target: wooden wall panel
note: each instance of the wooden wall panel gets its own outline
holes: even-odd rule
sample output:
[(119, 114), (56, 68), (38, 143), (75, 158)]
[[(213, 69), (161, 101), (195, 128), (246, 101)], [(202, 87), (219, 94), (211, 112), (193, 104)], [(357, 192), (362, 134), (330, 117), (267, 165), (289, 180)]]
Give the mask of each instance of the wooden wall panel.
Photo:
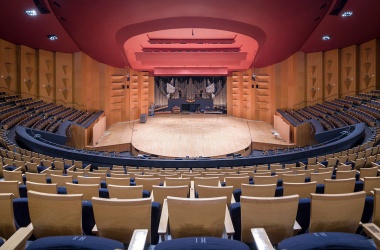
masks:
[(48, 102), (55, 102), (55, 87), (56, 89), (55, 82), (55, 65), (54, 54), (55, 53), (43, 50), (37, 50), (38, 60), (38, 89), (39, 99)]
[(377, 46), (378, 40), (372, 40), (360, 45), (360, 79), (358, 89), (359, 93), (365, 93), (376, 88), (376, 78), (377, 80), (376, 71), (376, 67), (377, 69), (376, 62), (377, 54), (379, 53), (377, 50)]
[(359, 54), (359, 49), (357, 45), (355, 45), (342, 49), (340, 54), (340, 75), (339, 94), (339, 98), (343, 98), (348, 95), (355, 95), (357, 90), (356, 86), (357, 87), (359, 79), (359, 59), (358, 52)]
[(18, 89), (22, 98), (34, 98), (34, 99), (38, 98), (38, 84), (37, 77), (38, 71), (37, 58), (37, 54), (36, 50), (19, 44), (18, 48), (19, 64), (18, 73), (20, 81), (18, 83), (19, 86)]
[(18, 92), (18, 87), (17, 83), (19, 80), (17, 72), (18, 66), (17, 53), (17, 49), (16, 45), (0, 39), (0, 89), (1, 91), (14, 94)]
[(72, 54), (67, 53), (63, 53), (55, 52), (55, 76), (56, 86), (55, 88), (56, 104), (61, 105), (72, 107), (73, 105), (73, 63)]
[(323, 86), (324, 92), (324, 101), (331, 101), (337, 98), (339, 98), (338, 92), (339, 88), (340, 74), (339, 67), (340, 69), (340, 62), (339, 58), (340, 56), (340, 52), (337, 48), (336, 50), (333, 50), (324, 52), (323, 62), (324, 66), (323, 71), (324, 69), (324, 82)]
[(307, 67), (307, 87), (306, 106), (313, 105), (318, 103), (322, 103), (323, 99), (323, 86), (324, 82), (323, 71), (323, 52), (316, 52), (307, 54), (307, 59), (306, 63)]

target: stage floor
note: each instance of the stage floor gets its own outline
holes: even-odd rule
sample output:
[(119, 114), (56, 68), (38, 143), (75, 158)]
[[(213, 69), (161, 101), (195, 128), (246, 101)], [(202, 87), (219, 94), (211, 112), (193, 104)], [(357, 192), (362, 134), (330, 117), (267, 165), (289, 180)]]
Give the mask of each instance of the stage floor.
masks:
[[(235, 153), (243, 151), (255, 143), (266, 145), (272, 144), (277, 145), (288, 146), (292, 145), (285, 142), (274, 137), (273, 133), (273, 126), (269, 123), (258, 121), (251, 121), (226, 115), (212, 114), (169, 114), (165, 115), (158, 115), (148, 118), (146, 123), (139, 123), (139, 121), (123, 122), (114, 124), (107, 130), (99, 141), (95, 148), (103, 148), (114, 145), (123, 144), (130, 144), (141, 152), (164, 157), (224, 157), (230, 153)], [(262, 149), (271, 149), (267, 147)]]

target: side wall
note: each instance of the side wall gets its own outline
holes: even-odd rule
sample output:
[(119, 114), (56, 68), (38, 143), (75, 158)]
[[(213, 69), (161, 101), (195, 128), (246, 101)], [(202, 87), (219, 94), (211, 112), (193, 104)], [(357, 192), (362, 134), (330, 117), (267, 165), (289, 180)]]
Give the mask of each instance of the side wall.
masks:
[[(81, 52), (71, 54), (32, 49), (22, 45), (16, 45), (0, 39), (0, 91), (19, 94), (23, 98), (30, 97), (83, 110), (104, 110), (107, 117), (107, 127), (117, 122), (139, 119), (140, 114), (147, 114), (149, 106), (154, 102), (154, 78), (146, 72), (139, 72), (129, 69), (115, 68), (98, 62)], [(233, 72), (227, 79), (227, 98), (228, 114), (246, 119), (259, 120), (272, 123), (275, 112), (278, 108), (295, 109), (359, 93), (364, 93), (374, 89), (380, 89), (380, 83), (377, 79), (380, 72), (380, 40), (373, 40), (363, 44), (330, 51), (305, 54), (301, 52), (296, 53), (284, 61), (265, 68), (254, 68), (240, 72)]]

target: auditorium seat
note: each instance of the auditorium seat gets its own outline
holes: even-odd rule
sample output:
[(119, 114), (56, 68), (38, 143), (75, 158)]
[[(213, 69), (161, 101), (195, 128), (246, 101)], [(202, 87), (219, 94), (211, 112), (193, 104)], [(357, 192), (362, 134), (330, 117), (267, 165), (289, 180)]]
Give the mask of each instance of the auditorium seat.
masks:
[(192, 199), (173, 197), (168, 197), (164, 202), (161, 215), (160, 226), (158, 231), (161, 236), (161, 240), (163, 241), (167, 239), (166, 235), (168, 232), (168, 227), (170, 227), (170, 234), (172, 239), (176, 239), (186, 237), (207, 237), (205, 236), (222, 237), (226, 231), (227, 237), (231, 237), (234, 232), (231, 220), (227, 206), (227, 197), (205, 198)]
[(255, 185), (249, 184), (241, 184), (241, 194), (242, 196), (261, 197), (274, 197), (277, 185), (275, 184), (253, 184)]
[(94, 197), (99, 197), (99, 189), (100, 185), (98, 184), (80, 184), (66, 183), (66, 186), (67, 194), (82, 194), (83, 196), (83, 200), (91, 200), (93, 196)]
[(52, 174), (50, 175), (51, 181), (51, 183), (56, 183), (58, 187), (61, 187), (66, 186), (66, 183), (72, 183), (73, 181), (73, 176), (68, 175), (64, 176), (65, 175), (58, 175)]
[[(12, 193), (8, 193), (2, 192), (6, 190), (3, 190), (0, 194), (0, 208), (1, 206), (0, 213), (0, 246), (4, 243), (3, 240), (6, 240), (10, 238), (16, 231), (16, 225), (14, 217), (13, 200), (14, 196)], [(0, 188), (5, 187), (2, 185), (0, 185)]]
[(265, 184), (276, 184), (276, 186), (279, 178), (278, 175), (274, 175), (272, 176), (254, 176), (253, 179), (253, 183), (256, 184), (262, 185)]
[(317, 182), (315, 181), (311, 182), (295, 183), (286, 182), (283, 182), (283, 196), (287, 196), (291, 195), (298, 194), (300, 198), (309, 198), (311, 197), (311, 193), (315, 193), (316, 191), (317, 186)]
[(377, 177), (364, 177), (364, 184), (363, 191), (365, 191), (367, 196), (370, 196), (372, 191), (375, 189), (380, 188), (380, 176), (375, 176)]
[(299, 174), (283, 174), (282, 177), (282, 182), (300, 183), (304, 183), (306, 178), (305, 174), (297, 173)]
[(18, 181), (19, 184), (24, 184), (22, 173), (21, 171), (11, 171), (3, 170), (3, 172), (4, 180), (9, 181)]
[(114, 239), (128, 245), (135, 229), (148, 229), (148, 234), (147, 236), (148, 244), (150, 244), (152, 231), (151, 227), (152, 213), (152, 202), (150, 198), (130, 199), (106, 199), (93, 197), (92, 202), (96, 224), (93, 230), (95, 234), (105, 238)]
[(43, 193), (56, 194), (57, 194), (57, 184), (38, 183), (36, 182), (26, 181), (26, 187), (28, 191), (34, 191)]
[(91, 249), (113, 249), (117, 248), (124, 249), (123, 244), (113, 240), (101, 238), (83, 237), (82, 232), (82, 195), (60, 195), (41, 193), (32, 191), (28, 191), (28, 203), (31, 221), (31, 224), (23, 230), (19, 230), (3, 245), (4, 249), (18, 249), (24, 245), (32, 232), (36, 239), (28, 245), (28, 249), (55, 249), (59, 247), (63, 247), (67, 249)]
[(221, 185), (220, 181), (218, 177), (201, 177), (195, 176), (193, 181), (195, 190), (198, 186), (198, 185), (213, 186), (219, 186)]
[(350, 170), (344, 171), (338, 170), (340, 171), (336, 171), (335, 178), (336, 179), (340, 179), (355, 178), (356, 180), (356, 176), (359, 176), (359, 174), (357, 170)]
[(326, 179), (324, 180), (325, 184), (324, 189), (324, 194), (334, 194), (349, 193), (354, 192), (355, 186), (355, 178), (349, 178), (347, 179)]
[(195, 189), (198, 198), (205, 198), (222, 197), (226, 197), (226, 202), (228, 205), (235, 202), (233, 195), (233, 190), (234, 192), (233, 186), (211, 186), (197, 185), (199, 186)]
[(188, 198), (189, 196), (189, 187), (188, 185), (174, 186), (163, 186), (153, 185), (152, 188), (152, 193), (153, 201), (160, 203), (161, 207), (163, 206), (163, 203), (165, 199), (169, 196), (176, 197)]
[[(358, 193), (336, 194), (312, 194), (311, 210), (309, 232), (305, 234), (295, 236), (284, 240), (279, 243), (277, 249), (298, 249), (302, 250), (321, 249), (376, 249), (364, 236), (354, 234), (358, 228), (364, 205), (365, 196), (365, 192), (356, 192)], [(260, 235), (265, 234), (264, 230), (258, 229), (255, 236), (259, 237)], [(264, 244), (257, 249), (266, 249)], [(265, 239), (265, 236), (260, 239)], [(257, 241), (263, 243), (263, 241)]]
[(46, 174), (38, 173), (40, 174), (27, 172), (25, 173), (26, 181), (27, 181), (39, 183), (47, 183), (47, 176)]
[(279, 197), (255, 197), (241, 196), (241, 200), (240, 203), (231, 204), (230, 208), (231, 212), (231, 216), (235, 230), (234, 239), (239, 240), (251, 246), (254, 243), (251, 232), (251, 228), (264, 228), (272, 244), (276, 244), (284, 239), (292, 236), (300, 228), (296, 220), (296, 216), (298, 207), (299, 195), (291, 195), (293, 196)]
[[(109, 184), (107, 187), (109, 194), (109, 198), (126, 199), (135, 199), (142, 198), (144, 197), (143, 192), (143, 187), (142, 185), (130, 186), (124, 186)], [(149, 197), (150, 193), (147, 193), (148, 198)]]

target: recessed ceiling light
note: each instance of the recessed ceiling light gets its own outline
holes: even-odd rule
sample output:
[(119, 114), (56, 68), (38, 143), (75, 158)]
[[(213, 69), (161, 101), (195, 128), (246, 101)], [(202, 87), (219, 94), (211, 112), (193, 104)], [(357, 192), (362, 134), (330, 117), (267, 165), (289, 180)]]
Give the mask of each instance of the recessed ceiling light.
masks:
[(30, 16), (37, 16), (37, 14), (36, 10), (31, 9), (29, 10), (25, 10), (25, 13)]
[(349, 17), (353, 15), (353, 12), (351, 11), (347, 11), (341, 14), (343, 15), (340, 16), (345, 17)]
[(327, 35), (324, 35), (322, 38), (322, 40), (326, 41), (331, 39), (331, 36)]
[(51, 35), (47, 35), (48, 39), (52, 41), (56, 40), (59, 38), (55, 35), (53, 34)]

